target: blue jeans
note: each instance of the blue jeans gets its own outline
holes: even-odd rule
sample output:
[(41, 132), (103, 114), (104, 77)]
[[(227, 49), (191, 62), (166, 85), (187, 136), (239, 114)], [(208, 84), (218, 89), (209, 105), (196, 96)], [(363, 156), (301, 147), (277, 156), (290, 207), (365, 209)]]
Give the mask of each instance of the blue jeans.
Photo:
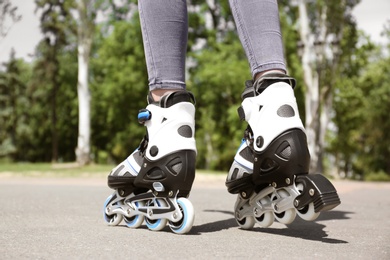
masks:
[[(160, 89), (185, 89), (185, 65), (188, 31), (188, 16), (186, 0), (139, 0), (138, 2), (144, 46), (147, 65), (149, 82), (149, 90)], [(281, 34), (277, 0), (229, 0), (230, 5), (234, 18), (240, 40), (247, 56), (251, 71), (253, 76), (260, 72), (275, 69), (286, 70)]]

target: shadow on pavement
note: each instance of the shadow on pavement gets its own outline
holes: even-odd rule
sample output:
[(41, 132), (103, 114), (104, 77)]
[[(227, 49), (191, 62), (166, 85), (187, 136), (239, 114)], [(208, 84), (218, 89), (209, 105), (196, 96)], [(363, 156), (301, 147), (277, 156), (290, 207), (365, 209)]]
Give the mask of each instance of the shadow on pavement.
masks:
[(352, 212), (348, 212), (342, 211), (332, 210), (330, 211), (322, 212), (319, 217), (318, 217), (316, 221), (321, 221), (334, 220), (338, 220), (349, 219), (351, 218), (346, 215), (351, 214), (355, 214)]
[[(237, 226), (237, 224), (234, 218), (229, 218), (231, 219), (227, 219), (209, 223), (202, 224), (202, 225), (195, 226), (194, 225), (189, 234), (195, 235), (199, 235), (202, 233), (207, 233), (220, 231), (228, 229)], [(229, 211), (213, 210), (205, 210), (205, 212), (211, 212), (222, 213), (227, 214), (233, 216), (233, 212)]]
[[(333, 238), (328, 238), (328, 233), (323, 229), (327, 226), (316, 221), (328, 220), (343, 219), (349, 219), (345, 216), (350, 212), (334, 212), (333, 216), (326, 214), (327, 216), (320, 217), (315, 221), (312, 222), (303, 220), (298, 217), (295, 219), (293, 223), (289, 224), (286, 228), (282, 229), (266, 228), (267, 229), (259, 228), (254, 229), (254, 231), (276, 235), (288, 236), (293, 237), (299, 238), (307, 240), (318, 241), (325, 243), (336, 244), (345, 244), (349, 242)], [(326, 215), (323, 212), (322, 215)]]
[[(325, 243), (336, 244), (344, 244), (349, 243), (346, 241), (332, 238), (328, 238), (328, 235), (324, 229), (327, 226), (317, 222), (321, 221), (336, 220), (349, 219), (348, 214), (353, 214), (352, 212), (336, 211), (330, 211), (321, 213), (317, 220), (312, 222), (303, 220), (297, 216), (293, 222), (282, 229), (269, 227), (270, 228), (262, 228), (255, 225), (254, 229), (244, 231), (251, 232), (257, 232), (266, 233), (274, 235), (290, 236), (307, 240), (318, 241)], [(196, 226), (193, 227), (189, 234), (196, 235), (200, 235), (201, 233), (216, 232), (239, 226), (238, 225), (233, 217), (231, 219), (227, 219)], [(205, 210), (207, 212), (214, 212), (227, 214), (233, 216), (233, 212), (229, 211)]]

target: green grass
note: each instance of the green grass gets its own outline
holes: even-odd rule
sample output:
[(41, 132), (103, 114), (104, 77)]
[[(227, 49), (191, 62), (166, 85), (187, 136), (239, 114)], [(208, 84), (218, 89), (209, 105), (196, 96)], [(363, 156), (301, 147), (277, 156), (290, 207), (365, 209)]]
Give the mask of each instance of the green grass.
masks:
[(216, 175), (227, 175), (228, 171), (221, 171), (209, 170), (197, 169), (196, 172), (197, 174), (201, 174)]
[[(111, 170), (115, 165), (93, 164), (81, 167), (74, 163), (61, 163), (57, 164), (45, 163), (16, 163), (0, 162), (0, 176), (38, 177), (84, 177), (89, 176), (104, 177), (108, 175)], [(218, 175), (227, 174), (227, 172), (221, 171), (200, 170), (196, 170), (196, 173), (199, 174)]]
[(62, 163), (58, 164), (44, 163), (0, 163), (0, 175), (24, 176), (29, 177), (70, 177), (93, 176), (106, 176), (110, 172), (114, 165), (103, 165), (93, 164), (81, 167), (74, 163)]
[(365, 181), (382, 182), (390, 182), (390, 176), (383, 171), (378, 171), (380, 172), (376, 172), (367, 174), (364, 175), (364, 179)]

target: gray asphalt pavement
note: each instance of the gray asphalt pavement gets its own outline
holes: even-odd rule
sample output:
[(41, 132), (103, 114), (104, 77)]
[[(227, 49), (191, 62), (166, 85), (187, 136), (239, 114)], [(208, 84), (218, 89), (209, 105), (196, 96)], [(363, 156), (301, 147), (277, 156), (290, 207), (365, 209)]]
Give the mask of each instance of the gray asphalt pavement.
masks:
[(175, 235), (167, 228), (159, 232), (153, 232), (142, 226), (138, 229), (130, 229), (123, 225), (112, 227), (105, 225), (102, 216), (102, 205), (111, 191), (106, 185), (106, 178), (52, 179), (0, 177), (0, 259), (163, 259), (356, 259), (390, 259), (390, 183), (366, 183), (346, 181), (333, 182), (339, 192), (342, 204), (332, 211), (323, 213), (315, 222), (307, 222), (298, 218), (288, 226), (276, 222), (269, 228), (261, 228), (255, 225), (254, 230), (246, 231), (239, 229), (233, 217), (233, 207), (236, 197), (226, 192), (224, 185), (224, 177), (208, 177), (203, 175), (197, 177), (190, 199), (194, 206), (196, 216), (194, 225), (190, 233), (185, 235)]

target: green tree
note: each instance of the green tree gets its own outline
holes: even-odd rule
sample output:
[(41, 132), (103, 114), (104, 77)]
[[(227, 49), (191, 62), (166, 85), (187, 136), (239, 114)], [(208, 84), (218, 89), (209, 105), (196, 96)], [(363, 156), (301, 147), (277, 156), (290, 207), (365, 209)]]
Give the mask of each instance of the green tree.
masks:
[(92, 46), (97, 21), (96, 20), (98, 13), (109, 13), (108, 23), (113, 20), (120, 20), (126, 18), (133, 6), (131, 0), (124, 1), (121, 5), (117, 5), (114, 0), (76, 0), (76, 8), (77, 14), (75, 18), (77, 25), (78, 65), (78, 81), (77, 85), (79, 110), (78, 135), (76, 151), (76, 160), (80, 165), (84, 165), (90, 163), (91, 147), (91, 96), (89, 84), (90, 62), (90, 58), (93, 45)]
[(244, 87), (244, 83), (250, 76), (247, 63), (244, 52), (236, 35), (232, 35), (235, 40), (219, 43), (215, 47), (201, 51), (200, 53), (194, 56), (197, 62), (197, 66), (191, 70), (191, 79), (189, 83), (189, 87), (194, 93), (197, 98), (197, 119), (196, 124), (197, 128), (198, 168), (226, 170), (230, 166), (233, 157), (242, 137), (245, 126), (239, 119), (237, 112), (241, 99), (240, 95)]
[[(325, 149), (325, 137), (331, 114), (334, 88), (336, 76), (339, 72), (340, 55), (347, 55), (354, 47), (356, 43), (354, 34), (344, 34), (344, 31), (354, 32), (356, 25), (350, 11), (359, 1), (325, 1), (319, 0), (310, 2), (303, 0), (298, 0), (298, 5), (299, 21), (298, 25), (300, 37), (302, 53), (302, 64), (304, 80), (306, 86), (305, 95), (305, 123), (309, 149), (311, 154), (311, 161), (310, 172), (323, 172), (323, 157)], [(347, 45), (340, 44), (341, 40), (346, 40)], [(351, 36), (349, 39), (345, 39), (345, 35)]]
[(29, 135), (30, 129), (28, 125), (28, 117), (27, 113), (29, 106), (27, 95), (27, 82), (31, 74), (31, 70), (29, 66), (20, 59), (15, 59), (15, 52), (12, 50), (9, 62), (2, 64), (5, 68), (4, 72), (0, 72), (0, 143), (0, 157), (6, 157), (12, 160), (24, 159), (22, 149), (23, 143)]
[(388, 161), (390, 142), (389, 136), (387, 132), (389, 130), (388, 115), (388, 108), (390, 92), (388, 74), (389, 68), (389, 57), (378, 52), (378, 48), (367, 39), (362, 37), (361, 44), (350, 61), (349, 71), (353, 73), (345, 72), (348, 77), (338, 80), (338, 90), (335, 101), (335, 108), (336, 114), (334, 121), (337, 127), (336, 135), (331, 140), (330, 152), (335, 156), (340, 176), (363, 178), (383, 172), (390, 176)]
[[(366, 38), (360, 35), (360, 48), (352, 47), (350, 52), (342, 56), (339, 70), (340, 76), (336, 78), (333, 105), (335, 114), (332, 120), (334, 122), (336, 129), (335, 133), (329, 132), (329, 143), (327, 151), (334, 156), (336, 163), (336, 167), (339, 176), (351, 177), (355, 169), (354, 164), (357, 156), (360, 152), (361, 148), (360, 132), (364, 121), (364, 117), (362, 113), (362, 109), (365, 96), (365, 92), (359, 83), (359, 78), (366, 69), (370, 61), (370, 59), (375, 49), (374, 45)], [(350, 41), (346, 35), (341, 43), (341, 45), (350, 46)], [(346, 34), (350, 33), (349, 29)], [(353, 41), (357, 43), (357, 39)]]
[(139, 144), (142, 138), (145, 133), (145, 129), (138, 122), (137, 118), (138, 110), (146, 106), (147, 87), (148, 81), (139, 20), (136, 12), (129, 21), (117, 20), (115, 19), (110, 21), (109, 35), (106, 30), (100, 30), (100, 33), (95, 41), (96, 45), (96, 52), (91, 61), (93, 79), (91, 83), (92, 103), (92, 139), (94, 154), (98, 161), (102, 161), (107, 162), (107, 159), (117, 161), (121, 161), (133, 151)]
[(365, 90), (365, 96), (363, 100), (362, 112), (365, 120), (363, 124), (361, 137), (362, 149), (362, 155), (356, 163), (356, 167), (364, 174), (372, 173), (385, 172), (390, 178), (390, 122), (389, 118), (390, 104), (390, 59), (389, 57), (383, 58), (374, 63), (370, 63), (366, 71), (362, 76), (358, 84)]
[(189, 40), (189, 77), (187, 81), (188, 89), (194, 93), (196, 98), (196, 136), (198, 153), (197, 160), (197, 168), (227, 170), (238, 147), (246, 126), (240, 122), (237, 112), (240, 102), (245, 80), (250, 79), (249, 66), (243, 49), (236, 33), (232, 15), (227, 1), (194, 1), (190, 7), (189, 20), (190, 31)]
[(35, 95), (35, 99), (37, 99), (44, 103), (50, 104), (45, 113), (50, 123), (50, 130), (51, 136), (50, 141), (52, 145), (51, 152), (51, 161), (55, 162), (58, 161), (58, 144), (59, 140), (58, 135), (58, 116), (57, 112), (58, 102), (58, 93), (61, 85), (60, 78), (60, 66), (59, 57), (61, 53), (68, 46), (73, 26), (70, 21), (70, 11), (72, 7), (72, 1), (54, 0), (36, 0), (37, 7), (42, 10), (41, 21), (41, 30), (44, 36), (43, 40), (39, 43), (38, 50), (38, 58), (34, 70), (35, 79), (32, 82), (32, 88), (42, 90), (46, 88), (44, 91), (40, 91)]

